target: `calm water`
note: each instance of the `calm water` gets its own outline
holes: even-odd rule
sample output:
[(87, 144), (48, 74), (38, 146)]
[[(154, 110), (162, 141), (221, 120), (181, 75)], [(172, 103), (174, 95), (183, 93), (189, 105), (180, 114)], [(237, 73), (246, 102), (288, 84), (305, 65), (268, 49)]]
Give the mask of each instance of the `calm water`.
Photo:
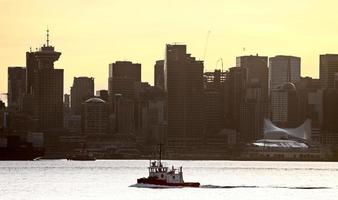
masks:
[(129, 187), (135, 183), (137, 178), (147, 175), (147, 166), (149, 161), (136, 160), (129, 161), (123, 160), (86, 162), (80, 161), (52, 160), (43, 160), (39, 161), (0, 161), (0, 200), (25, 199), (34, 200), (39, 199), (43, 200), (60, 199), (64, 200), (81, 199), (105, 199), (113, 200), (118, 199), (139, 199), (143, 200), (158, 199), (164, 200), (169, 199), (175, 200), (198, 199), (209, 199), (213, 200), (220, 199), (248, 199), (252, 200), (273, 199), (302, 199), (311, 200), (338, 199), (338, 163), (304, 162), (257, 162), (235, 161), (165, 161), (169, 164), (177, 166), (183, 165), (184, 177), (185, 181), (198, 181), (202, 184), (202, 188), (179, 188), (157, 189)]

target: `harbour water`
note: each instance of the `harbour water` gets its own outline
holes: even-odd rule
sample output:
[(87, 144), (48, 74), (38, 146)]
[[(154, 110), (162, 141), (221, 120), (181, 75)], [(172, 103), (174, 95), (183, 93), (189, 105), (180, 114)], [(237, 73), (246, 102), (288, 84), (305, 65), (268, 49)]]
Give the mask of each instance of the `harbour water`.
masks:
[(158, 199), (167, 200), (211, 199), (212, 200), (223, 199), (236, 200), (241, 199), (260, 200), (267, 199), (271, 200), (286, 199), (302, 199), (311, 200), (338, 199), (338, 162), (267, 162), (245, 161), (163, 161), (170, 166), (183, 166), (184, 177), (185, 181), (197, 181), (201, 183), (201, 188), (171, 188), (161, 189), (141, 188), (135, 185), (137, 178), (147, 176), (147, 167), (150, 161), (144, 160), (108, 160), (86, 161), (46, 160), (38, 161), (0, 161), (0, 200), (7, 200), (66, 200), (80, 199), (87, 200), (133, 200), (137, 199), (144, 200)]

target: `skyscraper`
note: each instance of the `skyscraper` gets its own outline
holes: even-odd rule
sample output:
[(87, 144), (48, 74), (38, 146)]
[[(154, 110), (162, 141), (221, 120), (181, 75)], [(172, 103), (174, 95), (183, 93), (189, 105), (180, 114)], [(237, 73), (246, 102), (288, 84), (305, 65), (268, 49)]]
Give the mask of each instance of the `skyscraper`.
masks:
[(319, 75), (323, 89), (329, 89), (334, 88), (335, 78), (335, 74), (338, 73), (338, 54), (326, 54), (324, 55), (320, 55), (320, 75)]
[(271, 108), (272, 116), (271, 118), (274, 123), (278, 125), (286, 128), (287, 127), (296, 127), (300, 124), (296, 124), (298, 123), (298, 100), (297, 91), (295, 85), (292, 83), (285, 83), (284, 85), (277, 89), (271, 91)]
[(123, 78), (132, 79), (137, 82), (141, 82), (141, 64), (137, 63), (133, 63), (129, 61), (117, 61), (114, 63), (109, 64), (109, 77), (112, 78), (118, 78), (116, 77)]
[(244, 101), (247, 84), (247, 68), (237, 67), (233, 67), (229, 69), (229, 71), (226, 82), (226, 90), (225, 105), (226, 103), (225, 112), (225, 116), (226, 124), (227, 128), (235, 129), (238, 130), (239, 126), (240, 110), (240, 106), (243, 101)]
[(156, 63), (154, 67), (154, 85), (159, 88), (162, 89), (164, 89), (164, 60), (159, 60), (157, 61), (156, 62)]
[(72, 113), (76, 115), (80, 115), (81, 113), (82, 103), (83, 103), (88, 99), (94, 96), (94, 78), (90, 77), (74, 77), (73, 85), (71, 88), (71, 107)]
[(39, 126), (40, 130), (46, 130), (62, 128), (63, 126), (63, 69), (54, 69), (54, 62), (58, 60), (61, 54), (62, 53), (54, 51), (54, 47), (49, 45), (49, 33), (47, 29), (47, 39), (46, 44), (41, 47), (38, 51), (26, 53), (27, 69), (27, 94), (32, 96), (33, 102), (32, 108), (33, 114), (39, 121)]
[(268, 99), (268, 66), (267, 62), (268, 58), (264, 56), (260, 56), (256, 55), (256, 56), (251, 55), (249, 56), (241, 56), (236, 58), (236, 66), (238, 67), (242, 67), (247, 69), (247, 75), (248, 73), (247, 80), (248, 84), (253, 84), (257, 83), (261, 89), (261, 92), (262, 98)]
[(280, 86), (281, 86), (285, 83), (289, 82), (294, 83), (294, 84), (300, 80), (301, 63), (301, 59), (299, 57), (289, 56), (283, 56), (279, 56), (271, 57), (269, 60), (269, 72), (270, 86), (270, 90), (275, 89), (276, 89)]
[(135, 83), (140, 83), (141, 81), (141, 64), (135, 63), (129, 62), (131, 61), (117, 61), (117, 62), (110, 64), (109, 65), (109, 83), (108, 85), (109, 89), (109, 94), (112, 98), (116, 94), (121, 94), (129, 98), (134, 98), (135, 94)]
[(88, 134), (98, 134), (107, 133), (108, 129), (108, 110), (107, 105), (105, 101), (99, 98), (91, 98), (86, 100), (83, 104), (84, 107), (82, 121), (83, 119), (83, 131)]
[(174, 149), (178, 149), (181, 147), (188, 148), (197, 144), (201, 141), (203, 134), (203, 76), (203, 61), (197, 61), (196, 59), (186, 52), (186, 45), (168, 45), (166, 46), (165, 65), (164, 63), (165, 69), (164, 71), (165, 75), (165, 90), (167, 91), (168, 101), (168, 144), (177, 147)]
[(22, 109), (23, 98), (25, 93), (26, 93), (26, 68), (22, 67), (8, 67), (8, 106), (10, 110), (14, 111), (18, 111)]

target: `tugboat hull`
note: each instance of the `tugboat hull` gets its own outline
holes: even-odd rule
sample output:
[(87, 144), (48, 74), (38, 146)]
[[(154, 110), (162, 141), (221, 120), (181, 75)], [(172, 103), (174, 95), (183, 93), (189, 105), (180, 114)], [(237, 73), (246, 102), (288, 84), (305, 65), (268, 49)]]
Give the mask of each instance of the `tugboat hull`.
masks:
[(139, 178), (141, 179), (137, 179), (137, 183), (140, 184), (146, 184), (162, 186), (179, 187), (200, 187), (200, 183), (196, 182), (192, 182), (176, 183), (169, 183), (164, 180), (155, 179), (143, 178)]

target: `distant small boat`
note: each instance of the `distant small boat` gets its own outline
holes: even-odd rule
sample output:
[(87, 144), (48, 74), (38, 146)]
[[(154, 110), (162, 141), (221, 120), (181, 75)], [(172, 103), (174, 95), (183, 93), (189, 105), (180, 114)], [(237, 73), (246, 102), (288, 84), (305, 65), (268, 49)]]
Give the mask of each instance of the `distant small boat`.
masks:
[(84, 161), (94, 161), (97, 159), (93, 156), (94, 155), (86, 150), (86, 145), (84, 144), (82, 149), (81, 151), (74, 154), (66, 157), (67, 160)]
[(67, 156), (67, 160), (83, 161), (95, 161), (96, 159), (95, 157), (90, 154), (76, 154), (72, 155), (68, 157)]
[(160, 186), (179, 187), (200, 187), (200, 183), (196, 182), (184, 182), (183, 178), (183, 174), (182, 167), (178, 168), (180, 169), (175, 169), (173, 165), (172, 168), (171, 168), (163, 166), (162, 162), (161, 161), (161, 143), (160, 145), (159, 160), (155, 161), (150, 160), (150, 164), (148, 168), (149, 172), (149, 176), (146, 178), (141, 178), (137, 179), (137, 184), (141, 185), (143, 184), (146, 186), (152, 185), (155, 186)]

